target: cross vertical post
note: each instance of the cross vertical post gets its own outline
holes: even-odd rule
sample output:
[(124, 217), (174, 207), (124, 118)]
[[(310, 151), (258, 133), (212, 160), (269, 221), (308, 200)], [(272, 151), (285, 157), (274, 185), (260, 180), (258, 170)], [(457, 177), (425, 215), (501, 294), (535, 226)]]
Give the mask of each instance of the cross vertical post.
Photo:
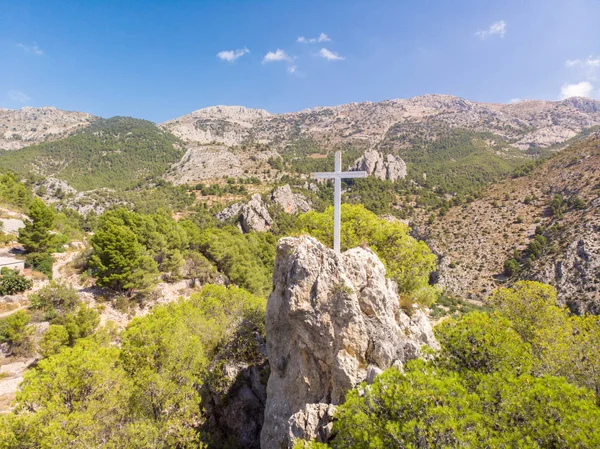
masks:
[(314, 173), (313, 176), (318, 179), (334, 179), (334, 225), (333, 246), (336, 253), (340, 254), (341, 236), (341, 180), (348, 178), (359, 178), (366, 177), (367, 173), (364, 171), (356, 171), (342, 172), (341, 152), (336, 150), (335, 157), (334, 172), (324, 172)]
[[(341, 178), (337, 176), (334, 180), (334, 234), (333, 243), (335, 252), (340, 253), (341, 225)], [(337, 173), (341, 172), (341, 152), (336, 150), (335, 157), (335, 166), (334, 164), (335, 172)]]

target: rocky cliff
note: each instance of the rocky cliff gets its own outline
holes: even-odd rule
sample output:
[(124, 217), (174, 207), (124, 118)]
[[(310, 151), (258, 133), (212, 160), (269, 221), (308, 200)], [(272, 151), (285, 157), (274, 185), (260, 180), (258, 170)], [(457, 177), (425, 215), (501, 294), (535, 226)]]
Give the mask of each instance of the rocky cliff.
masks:
[(386, 278), (383, 264), (370, 249), (354, 248), (340, 255), (310, 237), (280, 239), (274, 273), (274, 289), (268, 300), (266, 321), (267, 337), (267, 349), (271, 372), (268, 382), (264, 425), (261, 434), (261, 448), (266, 449), (290, 448), (297, 438), (326, 439), (331, 426), (331, 418), (336, 405), (344, 401), (346, 393), (362, 381), (371, 380), (381, 371), (392, 366), (401, 368), (404, 361), (420, 356), (422, 345), (438, 348), (428, 318), (420, 311), (415, 310), (410, 317), (400, 309), (394, 283)]

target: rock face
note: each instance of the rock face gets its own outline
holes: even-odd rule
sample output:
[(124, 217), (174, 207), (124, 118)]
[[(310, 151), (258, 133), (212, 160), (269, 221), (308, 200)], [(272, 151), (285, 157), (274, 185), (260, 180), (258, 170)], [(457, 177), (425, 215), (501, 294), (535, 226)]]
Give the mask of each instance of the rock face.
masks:
[(416, 311), (411, 318), (400, 309), (395, 284), (386, 278), (384, 266), (374, 253), (368, 249), (354, 248), (340, 255), (310, 237), (280, 239), (274, 273), (274, 289), (268, 300), (266, 321), (268, 354), (271, 371), (268, 383), (264, 426), (261, 433), (261, 448), (266, 449), (292, 448), (295, 439), (307, 437), (326, 438), (334, 406), (343, 402), (346, 393), (360, 382), (391, 366), (401, 367), (404, 361), (420, 356), (420, 347), (425, 344), (434, 348), (438, 347), (428, 320), (422, 312)]
[(534, 279), (553, 285), (557, 288), (559, 301), (567, 306), (574, 312), (578, 314), (588, 313), (595, 314), (600, 314), (600, 295), (597, 289), (596, 284), (600, 270), (600, 227), (587, 223), (579, 231), (578, 238), (568, 245), (558, 260), (542, 261), (542, 265)]
[(259, 232), (266, 232), (271, 228), (273, 221), (266, 207), (259, 194), (255, 194), (248, 203), (241, 206), (240, 222), (243, 232), (249, 232), (253, 230)]
[(381, 153), (375, 150), (367, 150), (363, 156), (356, 160), (354, 164), (350, 168), (350, 170), (357, 171), (366, 171), (369, 176), (373, 176), (378, 179), (383, 180), (389, 180), (394, 181), (405, 178), (407, 173), (407, 168), (405, 162), (400, 158), (389, 154), (385, 156)]
[(272, 194), (272, 201), (281, 206), (286, 213), (307, 212), (312, 209), (311, 205), (303, 195), (298, 193), (293, 193), (289, 184), (277, 188)]

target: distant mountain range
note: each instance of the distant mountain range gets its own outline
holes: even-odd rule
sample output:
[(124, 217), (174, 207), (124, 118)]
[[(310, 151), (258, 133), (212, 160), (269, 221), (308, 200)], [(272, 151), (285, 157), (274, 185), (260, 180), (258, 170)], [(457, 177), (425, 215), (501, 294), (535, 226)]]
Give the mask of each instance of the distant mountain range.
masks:
[[(398, 141), (396, 147), (413, 138), (416, 128), (429, 139), (438, 130), (458, 128), (497, 134), (516, 148), (523, 150), (559, 145), (587, 128), (600, 124), (600, 101), (576, 97), (557, 102), (532, 100), (511, 104), (479, 103), (448, 95), (425, 95), (417, 97), (376, 102), (352, 103), (330, 107), (323, 107), (291, 113), (273, 114), (261, 109), (251, 109), (240, 106), (215, 106), (201, 109), (158, 125), (184, 140), (201, 145), (216, 144), (231, 146), (251, 142), (281, 145), (290, 139), (301, 137), (321, 140), (329, 143), (350, 142), (366, 146), (382, 145), (390, 141)], [(52, 107), (33, 108), (25, 107), (20, 110), (0, 109), (0, 149), (15, 149), (53, 139), (65, 137), (99, 119), (87, 113), (63, 111)]]

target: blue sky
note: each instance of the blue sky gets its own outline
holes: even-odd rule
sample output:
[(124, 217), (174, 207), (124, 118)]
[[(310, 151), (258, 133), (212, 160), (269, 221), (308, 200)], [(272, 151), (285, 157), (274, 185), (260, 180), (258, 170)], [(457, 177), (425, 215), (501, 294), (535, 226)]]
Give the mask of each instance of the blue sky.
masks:
[(288, 112), (316, 106), (409, 97), (429, 93), (446, 93), (477, 101), (506, 102), (517, 99), (558, 99), (575, 94), (600, 98), (600, 1), (596, 0), (546, 0), (330, 1), (216, 1), (48, 0), (40, 1), (0, 1), (0, 107), (13, 108), (50, 105), (69, 110), (79, 110), (102, 116), (127, 115), (159, 122), (211, 105), (221, 104), (263, 108), (273, 112)]

